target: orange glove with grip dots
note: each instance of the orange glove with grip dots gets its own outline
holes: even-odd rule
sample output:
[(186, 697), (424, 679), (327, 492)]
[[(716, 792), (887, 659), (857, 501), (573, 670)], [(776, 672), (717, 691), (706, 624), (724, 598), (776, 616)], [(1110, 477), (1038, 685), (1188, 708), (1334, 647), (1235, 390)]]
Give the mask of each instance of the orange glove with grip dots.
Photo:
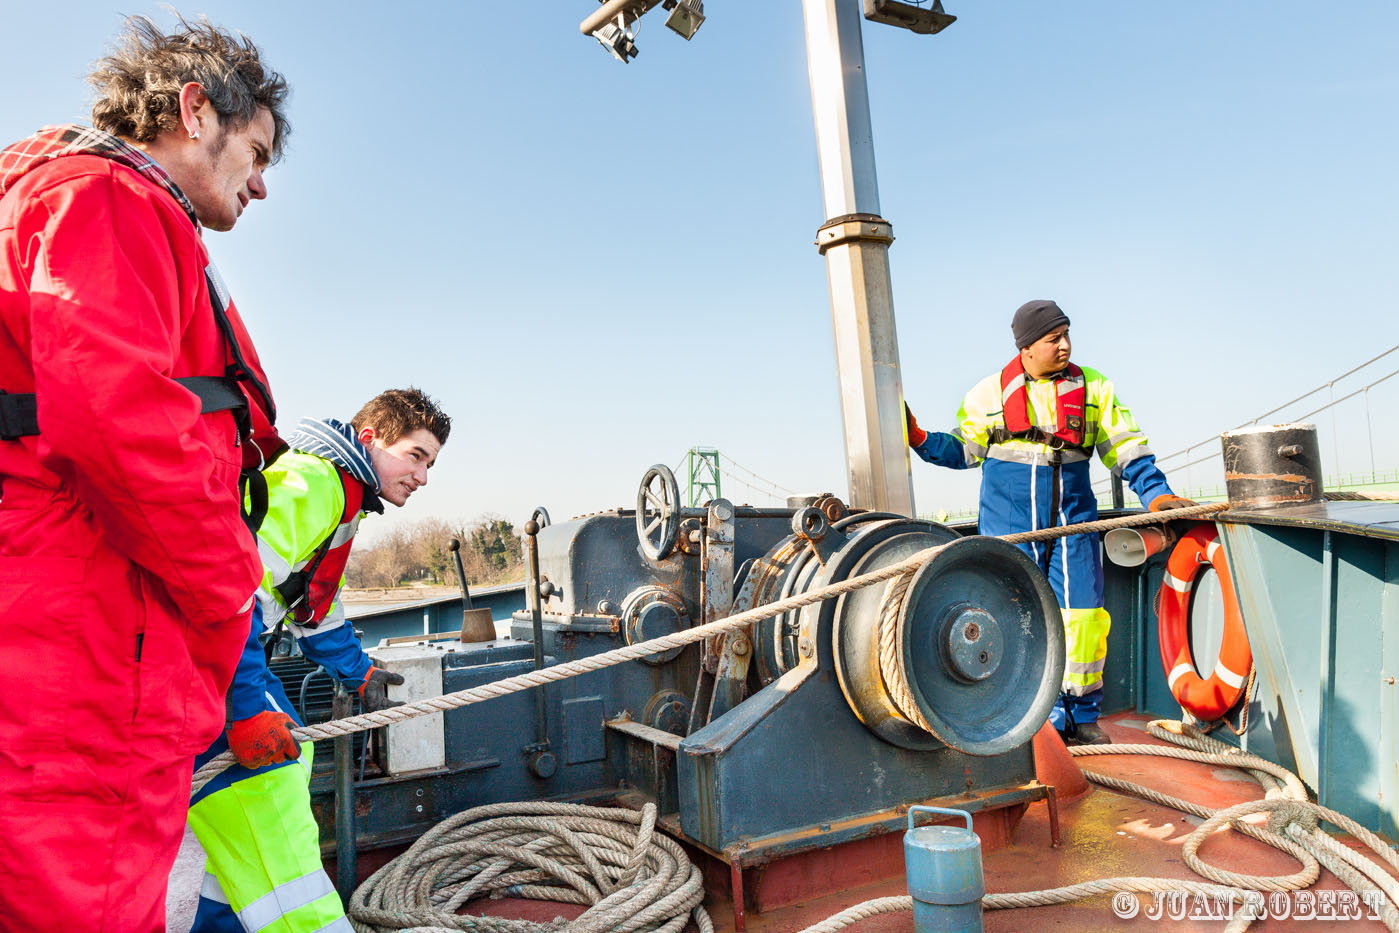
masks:
[(228, 737), (229, 746), (240, 764), (248, 768), (258, 768), (298, 758), (301, 750), (299, 744), (290, 731), (296, 723), (284, 712), (265, 711), (252, 717), (234, 722), (229, 730)]
[(1163, 494), (1151, 501), (1149, 512), (1159, 512), (1178, 509), (1195, 507), (1200, 504), (1192, 500), (1171, 494)]

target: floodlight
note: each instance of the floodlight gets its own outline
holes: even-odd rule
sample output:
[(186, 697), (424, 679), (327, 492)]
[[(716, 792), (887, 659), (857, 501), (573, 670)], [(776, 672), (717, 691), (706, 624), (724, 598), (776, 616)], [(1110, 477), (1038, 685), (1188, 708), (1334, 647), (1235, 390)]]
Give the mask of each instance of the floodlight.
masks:
[(702, 0), (664, 0), (662, 6), (671, 11), (665, 23), (666, 26), (686, 40), (689, 41), (704, 21), (703, 6)]
[(637, 21), (651, 9), (659, 5), (670, 12), (666, 22), (667, 27), (687, 40), (693, 36), (705, 19), (702, 0), (601, 0), (601, 5), (580, 23), (580, 31), (585, 35), (591, 35), (616, 58), (624, 63), (637, 56), (635, 41)]
[(601, 26), (592, 33), (593, 37), (616, 58), (624, 63), (637, 56), (638, 51), (634, 41), (634, 36), (618, 23), (614, 22)]
[(941, 0), (934, 0), (930, 8), (926, 8), (899, 0), (863, 0), (863, 17), (870, 21), (906, 28), (918, 34), (936, 34), (956, 20), (956, 16), (944, 13)]

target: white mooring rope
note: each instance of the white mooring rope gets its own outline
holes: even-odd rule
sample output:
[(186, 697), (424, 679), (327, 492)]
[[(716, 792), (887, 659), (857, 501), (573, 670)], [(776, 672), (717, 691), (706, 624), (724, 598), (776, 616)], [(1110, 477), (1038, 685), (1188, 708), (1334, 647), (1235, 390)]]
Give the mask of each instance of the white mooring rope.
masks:
[[(1207, 819), (1184, 841), (1183, 862), (1213, 884), (1167, 878), (1115, 877), (1046, 890), (986, 894), (981, 903), (986, 910), (1047, 906), (1121, 892), (1140, 894), (1177, 892), (1205, 896), (1212, 905), (1220, 897), (1241, 908), (1224, 928), (1227, 933), (1241, 933), (1257, 918), (1252, 907), (1261, 892), (1290, 891), (1312, 886), (1324, 866), (1376, 911), (1388, 930), (1399, 930), (1399, 881), (1373, 860), (1336, 842), (1317, 825), (1324, 820), (1365, 843), (1386, 864), (1399, 870), (1399, 854), (1381, 838), (1344, 815), (1309, 801), (1304, 784), (1288, 770), (1207, 736), (1188, 723), (1156, 720), (1149, 724), (1150, 734), (1181, 747), (1165, 747), (1145, 744), (1080, 746), (1068, 749), (1074, 757), (1098, 755), (1155, 755), (1243, 769), (1264, 787), (1266, 798), (1216, 810), (1160, 793), (1135, 783), (1084, 770), (1090, 781)], [(1303, 867), (1289, 875), (1268, 877), (1242, 874), (1211, 866), (1197, 856), (1202, 843), (1225, 825), (1296, 857)], [(870, 916), (913, 910), (911, 896), (880, 898), (858, 904), (805, 929), (802, 933), (833, 933)], [(1257, 813), (1269, 813), (1267, 827), (1242, 822), (1243, 817)], [(1381, 898), (1365, 897), (1366, 892), (1380, 892)]]
[[(656, 807), (648, 803), (641, 811), (544, 802), (519, 802), (478, 807), (456, 815), (434, 826), (406, 851), (373, 874), (353, 894), (347, 914), (358, 933), (456, 933), (463, 930), (484, 933), (627, 933), (638, 930), (678, 933), (692, 917), (700, 933), (713, 933), (712, 923), (702, 904), (704, 893), (701, 874), (674, 840), (654, 830)], [(526, 898), (591, 905), (572, 922), (558, 918), (548, 923), (456, 913), (468, 901), (479, 896)]]

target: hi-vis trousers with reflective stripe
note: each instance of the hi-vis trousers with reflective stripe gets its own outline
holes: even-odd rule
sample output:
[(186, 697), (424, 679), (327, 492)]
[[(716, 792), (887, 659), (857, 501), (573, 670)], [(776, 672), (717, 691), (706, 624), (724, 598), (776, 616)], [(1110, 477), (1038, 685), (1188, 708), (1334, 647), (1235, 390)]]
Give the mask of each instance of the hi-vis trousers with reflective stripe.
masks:
[[(1018, 545), (1045, 572), (1062, 610), (1066, 641), (1066, 666), (1060, 699), (1051, 714), (1051, 722), (1063, 732), (1071, 719), (1076, 723), (1095, 722), (1099, 717), (1110, 617), (1103, 607), (1103, 579), (1100, 538), (1094, 533)], [(979, 530), (985, 535), (1002, 535), (1027, 530), (1063, 526), (1097, 518), (1096, 501), (1092, 495), (1087, 461), (1066, 464), (1056, 471), (1052, 466), (988, 460), (984, 465)]]
[(1045, 572), (1060, 604), (1066, 640), (1066, 664), (1060, 697), (1050, 715), (1050, 720), (1058, 731), (1067, 731), (1071, 725), (1096, 722), (1100, 715), (1103, 681), (1111, 619), (1106, 609), (1102, 608), (1103, 584), (1099, 535), (1086, 534), (1019, 546), (1033, 557)]
[(1050, 720), (1060, 732), (1068, 730), (1070, 719), (1075, 724), (1097, 722), (1101, 710), (1103, 679), (1111, 620), (1108, 611), (1102, 608), (1062, 609), (1066, 640), (1066, 667), (1060, 699), (1051, 713)]
[[(311, 811), (308, 787), (312, 761), (312, 744), (305, 742), (299, 759), (252, 770), (235, 764), (214, 777), (193, 798), (187, 820), (207, 854), (205, 879), (192, 933), (311, 933), (315, 931), (353, 933), (340, 900), (321, 863), (318, 828)], [(268, 671), (263, 676), (263, 697), (267, 709), (284, 712), (301, 724), (278, 679)], [(195, 761), (195, 769), (228, 748), (226, 736), (222, 736)]]
[(192, 804), (188, 820), (208, 857), (194, 932), (298, 933), (323, 930), (352, 933), (339, 897), (321, 864), (318, 829), (311, 812), (308, 786), (313, 745), (303, 742), (301, 758), (285, 766), (246, 771), (243, 777)]

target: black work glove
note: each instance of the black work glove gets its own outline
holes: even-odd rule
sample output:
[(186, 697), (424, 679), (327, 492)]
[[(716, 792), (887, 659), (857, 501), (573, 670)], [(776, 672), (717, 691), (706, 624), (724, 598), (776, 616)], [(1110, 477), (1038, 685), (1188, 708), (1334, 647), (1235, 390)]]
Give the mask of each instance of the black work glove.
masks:
[(389, 700), (386, 691), (388, 685), (400, 685), (404, 683), (404, 677), (400, 674), (387, 671), (371, 665), (357, 691), (367, 712), (376, 711), (403, 705), (403, 701)]

